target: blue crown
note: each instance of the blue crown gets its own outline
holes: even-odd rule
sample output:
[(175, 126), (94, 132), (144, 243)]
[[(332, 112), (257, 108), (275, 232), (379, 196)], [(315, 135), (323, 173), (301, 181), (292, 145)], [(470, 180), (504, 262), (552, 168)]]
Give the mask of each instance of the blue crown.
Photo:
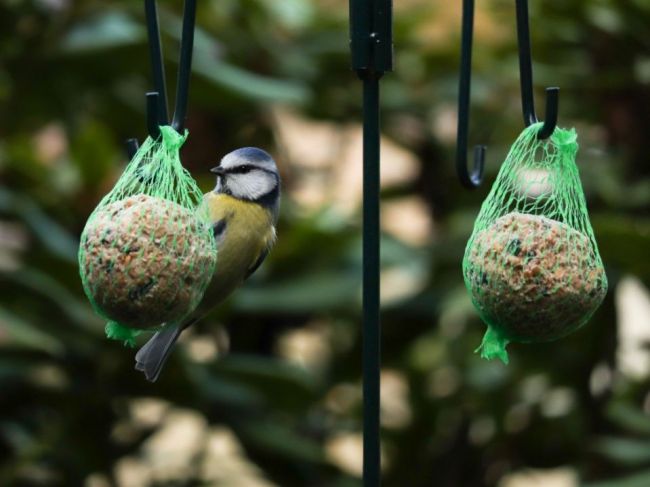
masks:
[(272, 160), (272, 157), (265, 151), (261, 149), (254, 147), (246, 147), (240, 148), (232, 152), (232, 154), (238, 157), (253, 161), (265, 161)]

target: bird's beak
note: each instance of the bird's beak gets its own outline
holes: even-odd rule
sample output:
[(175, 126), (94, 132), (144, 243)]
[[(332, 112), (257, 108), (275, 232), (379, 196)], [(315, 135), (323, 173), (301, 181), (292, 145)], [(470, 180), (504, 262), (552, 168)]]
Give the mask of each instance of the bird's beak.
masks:
[(219, 177), (223, 177), (225, 175), (225, 171), (223, 167), (219, 166), (217, 166), (210, 169), (211, 174), (212, 173), (215, 174)]

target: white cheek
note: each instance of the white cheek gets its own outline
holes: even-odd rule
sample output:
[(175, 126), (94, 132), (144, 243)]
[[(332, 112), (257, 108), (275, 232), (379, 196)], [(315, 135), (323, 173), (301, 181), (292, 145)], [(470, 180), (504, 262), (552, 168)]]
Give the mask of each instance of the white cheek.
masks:
[(259, 173), (239, 174), (233, 174), (228, 176), (227, 182), (227, 186), (233, 196), (248, 199), (257, 199), (273, 190), (275, 183), (274, 178), (270, 175), (260, 171)]

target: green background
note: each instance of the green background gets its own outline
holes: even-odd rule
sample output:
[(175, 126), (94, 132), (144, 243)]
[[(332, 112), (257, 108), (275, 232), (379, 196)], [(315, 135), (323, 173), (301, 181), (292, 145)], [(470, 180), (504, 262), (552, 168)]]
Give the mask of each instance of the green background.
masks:
[[(133, 351), (103, 338), (103, 325), (83, 296), (76, 260), (78, 238), (88, 215), (116, 180), (125, 164), (124, 139), (145, 136), (144, 92), (151, 89), (142, 2), (85, 0), (0, 1), (0, 485), (104, 486), (347, 487), (359, 486), (361, 407), (360, 398), (360, 83), (349, 69), (346, 0), (203, 0), (199, 4), (188, 126), (191, 135), (182, 151), (183, 162), (206, 192), (214, 182), (208, 170), (233, 148), (252, 145), (268, 149), (278, 161), (284, 184), (278, 244), (263, 267), (235, 296), (184, 336), (158, 383), (149, 385), (133, 368)], [(560, 125), (579, 130), (578, 161), (595, 233), (610, 281), (610, 293), (588, 326), (567, 338), (550, 344), (510, 346), (511, 365), (483, 361), (474, 353), (484, 330), (463, 287), (460, 263), (473, 221), (507, 150), (521, 130), (513, 1), (479, 1), (476, 17), (471, 143), (488, 143), (486, 184), (474, 193), (460, 188), (453, 170), (461, 2), (395, 1), (395, 71), (382, 81), (383, 120), (383, 393), (384, 485), (399, 487), (449, 486), (644, 487), (650, 484), (650, 259), (650, 158), (650, 3), (644, 0), (530, 1), (535, 78), (540, 108), (545, 85), (561, 86)], [(169, 89), (173, 93), (182, 2), (160, 2)]]

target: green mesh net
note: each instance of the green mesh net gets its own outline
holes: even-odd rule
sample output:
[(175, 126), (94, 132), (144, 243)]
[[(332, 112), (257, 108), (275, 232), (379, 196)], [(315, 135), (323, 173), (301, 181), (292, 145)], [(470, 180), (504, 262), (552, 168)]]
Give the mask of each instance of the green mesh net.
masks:
[(170, 126), (161, 126), (161, 136), (157, 139), (148, 138), (134, 156), (112, 190), (101, 201), (90, 216), (82, 233), (79, 252), (80, 274), (85, 292), (96, 312), (108, 320), (105, 331), (108, 337), (133, 345), (135, 337), (143, 330), (155, 330), (166, 324), (176, 323), (193, 311), (200, 301), (211, 278), (216, 264), (216, 244), (209, 226), (207, 207), (201, 205), (202, 194), (192, 177), (181, 165), (179, 151), (187, 136), (179, 134)]
[(484, 359), (500, 358), (504, 363), (508, 363), (506, 347), (509, 342), (537, 342), (554, 340), (575, 330), (587, 321), (603, 300), (607, 289), (607, 280), (591, 226), (575, 160), (578, 148), (576, 131), (557, 128), (548, 140), (538, 140), (537, 134), (542, 124), (534, 124), (524, 130), (512, 147), (489, 194), (482, 206), (466, 248), (463, 263), (464, 280), (475, 307), (488, 327), (479, 350)]

